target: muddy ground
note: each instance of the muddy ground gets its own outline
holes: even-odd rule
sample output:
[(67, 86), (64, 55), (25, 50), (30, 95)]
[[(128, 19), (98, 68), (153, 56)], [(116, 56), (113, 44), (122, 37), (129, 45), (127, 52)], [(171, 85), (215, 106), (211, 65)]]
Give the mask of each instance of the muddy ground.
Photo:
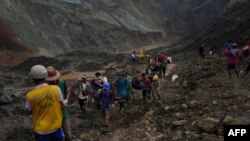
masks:
[[(225, 67), (226, 60), (215, 55), (213, 57), (202, 59), (197, 58), (188, 60), (177, 64), (165, 78), (160, 79), (161, 88), (160, 93), (162, 100), (151, 101), (143, 104), (140, 92), (135, 90), (133, 97), (134, 101), (128, 105), (128, 112), (118, 113), (118, 104), (112, 109), (112, 116), (108, 126), (103, 124), (103, 120), (101, 115), (94, 105), (90, 105), (88, 109), (89, 115), (82, 115), (78, 107), (76, 99), (72, 98), (69, 105), (70, 113), (70, 118), (73, 136), (73, 140), (78, 141), (129, 141), (127, 140), (136, 141), (140, 140), (151, 141), (223, 141), (223, 124), (250, 124), (250, 105), (249, 101), (250, 97), (248, 93), (249, 89), (249, 77), (241, 78), (237, 79), (235, 75), (230, 79), (227, 74)], [(1, 83), (0, 104), (0, 117), (2, 123), (0, 127), (0, 141), (34, 141), (34, 136), (31, 127), (31, 116), (26, 115), (24, 107), (25, 95), (26, 91), (30, 89), (31, 83), (19, 85), (19, 79), (10, 74), (9, 78), (3, 77), (4, 82), (11, 81), (10, 85), (6, 86)], [(117, 64), (105, 69), (107, 77), (113, 80), (115, 72), (120, 70), (125, 67), (134, 75), (144, 70), (145, 66), (142, 62), (138, 63), (125, 62), (121, 65)], [(178, 74), (179, 78), (174, 82), (170, 81), (173, 74)], [(245, 65), (241, 65), (241, 69), (244, 69)]]

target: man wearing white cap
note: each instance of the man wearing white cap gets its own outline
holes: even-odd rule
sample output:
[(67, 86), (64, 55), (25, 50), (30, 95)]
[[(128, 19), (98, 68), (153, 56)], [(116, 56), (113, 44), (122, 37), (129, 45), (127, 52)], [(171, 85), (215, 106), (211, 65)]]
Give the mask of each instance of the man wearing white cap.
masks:
[(63, 134), (61, 129), (62, 123), (62, 113), (61, 108), (63, 108), (63, 98), (62, 93), (59, 87), (54, 85), (47, 85), (45, 81), (45, 77), (46, 79), (48, 75), (47, 69), (44, 66), (40, 65), (36, 65), (31, 68), (30, 74), (36, 85), (37, 86), (26, 94), (26, 101), (25, 106), (28, 112), (29, 111), (31, 115), (32, 113), (32, 127), (35, 133), (35, 141), (62, 141), (63, 139)]

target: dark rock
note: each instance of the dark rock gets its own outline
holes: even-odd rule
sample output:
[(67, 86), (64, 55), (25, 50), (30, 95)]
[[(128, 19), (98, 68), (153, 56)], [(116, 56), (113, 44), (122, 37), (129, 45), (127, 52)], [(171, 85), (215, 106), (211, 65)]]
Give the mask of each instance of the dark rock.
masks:
[(14, 102), (14, 98), (9, 95), (5, 94), (1, 96), (0, 97), (0, 105), (6, 104), (10, 104)]

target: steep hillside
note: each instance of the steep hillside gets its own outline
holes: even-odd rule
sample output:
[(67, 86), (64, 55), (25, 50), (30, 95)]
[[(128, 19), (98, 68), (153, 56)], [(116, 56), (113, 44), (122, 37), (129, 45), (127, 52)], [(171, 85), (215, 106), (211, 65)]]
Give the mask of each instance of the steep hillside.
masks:
[[(226, 6), (231, 8), (226, 9), (215, 21), (208, 25), (199, 33), (186, 38), (175, 44), (171, 46), (164, 46), (160, 48), (152, 50), (151, 51), (152, 54), (159, 52), (167, 52), (168, 54), (175, 55), (175, 60), (188, 60), (194, 57), (198, 57), (197, 48), (202, 44), (206, 44), (205, 53), (207, 54), (210, 49), (217, 54), (221, 54), (221, 52), (225, 42), (230, 39), (239, 44), (246, 40), (250, 38), (250, 27), (249, 23), (250, 19), (250, 12), (249, 8), (250, 4), (250, 1), (243, 0), (236, 4), (235, 1), (232, 1)], [(232, 7), (229, 6), (234, 3)]]
[(9, 26), (0, 19), (0, 61), (1, 59), (0, 63), (3, 65), (11, 65), (20, 63), (26, 59), (28, 58), (36, 55), (32, 50), (26, 47), (19, 43), (13, 32)]
[[(20, 1), (16, 0), (2, 0), (0, 3), (0, 18), (8, 26), (15, 40), (23, 46), (30, 49), (37, 54), (49, 56), (53, 56), (57, 54), (74, 50), (90, 50), (114, 52), (118, 52), (156, 42), (171, 41), (171, 37), (183, 37), (195, 32), (208, 23), (216, 18), (219, 13), (221, 13), (230, 0), (207, 0), (203, 1), (187, 0), (152, 0), (148, 1), (142, 0), (102, 0), (100, 1), (86, 0), (24, 0)], [(15, 50), (12, 57), (19, 51)], [(5, 64), (1, 59), (0, 63)], [(23, 58), (31, 57), (28, 55)], [(1, 48), (6, 45), (2, 44)]]
[(235, 42), (239, 43), (239, 44), (250, 37), (250, 27), (249, 23), (250, 19), (250, 11), (249, 7), (250, 5), (250, 1), (244, 1), (246, 2), (239, 3), (235, 5), (229, 9), (223, 14), (214, 22), (211, 24), (204, 30), (201, 33), (194, 37), (195, 41), (190, 43), (193, 46), (189, 46), (188, 50), (192, 51), (193, 50), (197, 48), (201, 43), (203, 43), (207, 44), (207, 50), (210, 48), (215, 51), (221, 51), (219, 50), (223, 47), (225, 40), (226, 42), (229, 38)]

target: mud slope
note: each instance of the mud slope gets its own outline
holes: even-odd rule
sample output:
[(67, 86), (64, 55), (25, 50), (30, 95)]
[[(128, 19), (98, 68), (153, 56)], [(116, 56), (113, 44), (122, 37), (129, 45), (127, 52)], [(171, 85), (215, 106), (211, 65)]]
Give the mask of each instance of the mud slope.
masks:
[(192, 46), (189, 46), (188, 50), (193, 50), (197, 47), (202, 43), (204, 43), (208, 45), (207, 50), (210, 48), (216, 52), (220, 50), (223, 46), (225, 41), (229, 40), (230, 39), (239, 44), (248, 38), (249, 38), (250, 34), (250, 27), (249, 23), (250, 19), (250, 11), (249, 7), (250, 5), (250, 1), (246, 1), (246, 2), (239, 3), (235, 5), (229, 9), (223, 14), (214, 22), (208, 26), (201, 33), (194, 37), (195, 41), (191, 42)]
[[(2, 0), (0, 3), (0, 17), (3, 22), (7, 24), (15, 36), (14, 40), (26, 47), (39, 54), (49, 56), (53, 56), (57, 54), (74, 50), (91, 50), (111, 52), (118, 52), (156, 42), (160, 42), (165, 39), (169, 40), (173, 37), (182, 37), (199, 30), (205, 25), (214, 20), (223, 10), (230, 0), (208, 0), (204, 1), (182, 0), (178, 1), (172, 0), (155, 0), (151, 1), (137, 0), (139, 1), (129, 0), (125, 1), (119, 0), (105, 0), (101, 1), (85, 0), (24, 0), (20, 1), (16, 0)], [(18, 50), (11, 52), (11, 54), (18, 53)], [(11, 58), (5, 57), (5, 62)], [(24, 53), (24, 58), (30, 57), (30, 54), (25, 57)]]
[(30, 57), (35, 56), (35, 54), (31, 49), (24, 46), (20, 43), (18, 41), (15, 35), (12, 30), (5, 22), (0, 19), (0, 61), (0, 65), (9, 66), (11, 66), (20, 63)]

